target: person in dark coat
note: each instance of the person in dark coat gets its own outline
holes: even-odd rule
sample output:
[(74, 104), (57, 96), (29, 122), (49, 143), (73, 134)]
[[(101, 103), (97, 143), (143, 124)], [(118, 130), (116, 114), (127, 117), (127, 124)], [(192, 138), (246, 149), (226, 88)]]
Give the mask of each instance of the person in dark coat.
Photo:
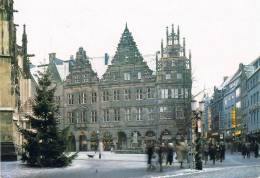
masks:
[(173, 159), (173, 152), (174, 152), (173, 148), (173, 144), (169, 143), (168, 145), (167, 154), (167, 158), (166, 165), (169, 165), (167, 164), (172, 165)]
[(221, 143), (220, 146), (220, 162), (222, 162), (225, 158), (225, 147), (224, 143)]
[(160, 172), (164, 171), (163, 170), (162, 164), (163, 162), (163, 156), (165, 149), (164, 144), (163, 144), (159, 146), (158, 153), (158, 158), (159, 156), (158, 161), (160, 169)]
[(147, 150), (147, 160), (148, 158), (147, 162), (148, 166), (148, 170), (151, 169), (151, 164), (152, 156), (154, 152), (154, 148), (153, 145), (148, 145)]
[(254, 145), (254, 150), (255, 158), (258, 158), (259, 154), (259, 146), (257, 142), (255, 142)]
[(242, 145), (242, 155), (244, 159), (245, 159), (247, 152), (246, 144), (244, 142)]
[(215, 165), (216, 156), (217, 152), (216, 145), (214, 144), (213, 143), (210, 147), (210, 155), (212, 156), (210, 156), (212, 160), (214, 165)]

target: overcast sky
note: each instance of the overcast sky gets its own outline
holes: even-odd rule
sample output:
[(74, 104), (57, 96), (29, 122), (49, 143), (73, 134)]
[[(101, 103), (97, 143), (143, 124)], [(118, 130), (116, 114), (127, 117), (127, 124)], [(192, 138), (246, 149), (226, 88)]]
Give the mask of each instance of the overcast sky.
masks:
[(118, 43), (127, 21), (129, 30), (131, 31), (140, 51), (144, 55), (149, 54), (153, 54), (160, 49), (160, 42), (163, 37), (165, 40), (165, 28), (173, 23), (175, 26), (180, 25), (181, 37), (186, 37), (186, 43), (187, 49), (191, 49), (192, 53), (192, 58), (193, 72), (195, 77), (193, 94), (205, 87), (211, 89), (216, 85), (220, 85), (225, 75), (229, 76), (237, 70), (239, 63), (249, 64), (260, 55), (260, 0), (140, 0), (61, 0), (15, 0), (15, 9), (20, 10), (15, 16), (15, 22), (21, 26), (18, 29), (18, 40), (21, 41), (22, 25), (24, 22), (27, 26), (29, 52), (36, 55), (32, 60), (33, 63), (43, 63), (44, 59), (48, 59), (48, 53), (52, 52), (56, 52), (58, 57), (62, 59), (68, 59), (70, 55), (75, 55), (79, 46), (83, 46), (89, 56), (103, 56), (105, 52), (114, 55)]

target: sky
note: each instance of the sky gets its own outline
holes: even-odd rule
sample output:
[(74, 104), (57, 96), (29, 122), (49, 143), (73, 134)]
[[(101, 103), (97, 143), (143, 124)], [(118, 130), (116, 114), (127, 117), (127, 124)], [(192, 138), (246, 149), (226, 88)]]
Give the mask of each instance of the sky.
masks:
[[(74, 55), (80, 46), (84, 47), (88, 56), (93, 57), (103, 56), (107, 52), (111, 57), (115, 53), (118, 42), (127, 22), (129, 30), (131, 31), (134, 38), (142, 55), (151, 54), (155, 54), (160, 48), (161, 39), (165, 39), (165, 32), (166, 26), (179, 25), (181, 37), (185, 37), (187, 50), (191, 49), (192, 57), (192, 71), (194, 79), (193, 86), (193, 93), (195, 94), (205, 88), (211, 92), (214, 86), (219, 86), (223, 80), (223, 76), (230, 76), (238, 70), (239, 63), (248, 64), (260, 56), (260, 0), (140, 0), (73, 0), (14, 0), (14, 6), (19, 12), (15, 14), (15, 23), (20, 25), (17, 30), (17, 35), (18, 45), (21, 41), (22, 31), (22, 25), (27, 24), (28, 44), (28, 49), (31, 54), (35, 54), (35, 58), (31, 58), (31, 62), (35, 64), (44, 63), (48, 62), (48, 54), (52, 52), (56, 53), (58, 58), (66, 60), (69, 59), (70, 55)], [(149, 57), (144, 59), (154, 61), (154, 57)], [(95, 60), (104, 60), (102, 59), (92, 59)]]

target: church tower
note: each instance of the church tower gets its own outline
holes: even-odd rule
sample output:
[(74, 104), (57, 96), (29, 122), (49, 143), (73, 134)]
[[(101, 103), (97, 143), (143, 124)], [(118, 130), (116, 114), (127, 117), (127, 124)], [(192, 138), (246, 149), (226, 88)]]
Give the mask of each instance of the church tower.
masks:
[(15, 30), (15, 26), (13, 22), (13, 0), (1, 0), (0, 3), (0, 83), (1, 81), (0, 90), (0, 117), (1, 129), (0, 127), (1, 133), (1, 142), (13, 142), (13, 118), (16, 106), (15, 99), (16, 92), (15, 87), (16, 82), (15, 77), (16, 55), (16, 45)]

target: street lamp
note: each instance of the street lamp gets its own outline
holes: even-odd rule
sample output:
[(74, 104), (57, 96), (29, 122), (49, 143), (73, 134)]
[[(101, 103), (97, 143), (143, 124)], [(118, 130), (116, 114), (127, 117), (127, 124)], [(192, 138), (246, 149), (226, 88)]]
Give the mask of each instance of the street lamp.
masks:
[(200, 170), (202, 170), (202, 155), (201, 157), (202, 150), (201, 135), (202, 129), (201, 131), (202, 120), (201, 120), (203, 109), (204, 111), (204, 102), (202, 101), (199, 102), (199, 108), (197, 108), (197, 102), (196, 100), (192, 100), (191, 104), (192, 114), (192, 118), (195, 123), (195, 133), (196, 137), (195, 144), (195, 169)]

